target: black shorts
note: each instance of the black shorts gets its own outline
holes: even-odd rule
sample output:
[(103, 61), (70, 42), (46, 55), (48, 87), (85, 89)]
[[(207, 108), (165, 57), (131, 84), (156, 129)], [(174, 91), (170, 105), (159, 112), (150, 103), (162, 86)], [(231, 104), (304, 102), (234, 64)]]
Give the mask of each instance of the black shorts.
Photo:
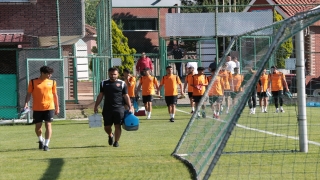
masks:
[(280, 97), (278, 98), (282, 97), (283, 93), (283, 90), (278, 90), (280, 91), (272, 91), (272, 96), (275, 98)]
[(200, 101), (202, 97), (202, 95), (200, 96), (193, 96), (193, 101), (197, 103), (200, 102)]
[(231, 91), (229, 90), (225, 90), (224, 92), (224, 96), (229, 97), (231, 95)]
[(215, 103), (215, 102), (220, 103), (222, 102), (223, 98), (223, 96), (209, 96), (209, 102), (211, 105)]
[(113, 111), (103, 111), (102, 114), (104, 121), (104, 126), (110, 126), (114, 124), (117, 125), (122, 123), (124, 116), (124, 109), (117, 109)]
[(43, 121), (47, 122), (51, 122), (53, 121), (53, 117), (55, 112), (55, 110), (47, 110), (45, 111), (33, 111), (33, 122), (34, 124), (38, 123), (42, 123)]
[(268, 97), (266, 93), (267, 92), (257, 92), (257, 96), (260, 98), (264, 98)]
[(193, 97), (193, 92), (188, 92), (188, 97), (191, 98)]
[(153, 96), (152, 95), (148, 95), (146, 96), (142, 96), (142, 99), (143, 103), (152, 102), (153, 100)]
[(232, 99), (234, 99), (239, 92), (231, 92), (230, 94)]
[(165, 101), (167, 105), (168, 106), (172, 104), (176, 105), (177, 103), (177, 96), (165, 96)]

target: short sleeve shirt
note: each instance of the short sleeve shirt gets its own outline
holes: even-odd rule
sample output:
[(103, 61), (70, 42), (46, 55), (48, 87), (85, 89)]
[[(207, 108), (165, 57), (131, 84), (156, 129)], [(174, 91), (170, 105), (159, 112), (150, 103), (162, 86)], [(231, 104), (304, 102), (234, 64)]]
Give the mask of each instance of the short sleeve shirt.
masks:
[[(209, 96), (222, 96), (223, 94), (223, 87), (224, 83), (222, 78), (220, 76), (216, 76), (216, 78), (210, 90), (209, 91)], [(212, 78), (212, 76), (209, 76), (208, 78), (208, 82), (210, 82)]]
[[(128, 79), (129, 83), (126, 83), (128, 89), (128, 93), (129, 97), (135, 97), (135, 93), (136, 79), (136, 78), (132, 76)], [(130, 82), (130, 86), (129, 84)]]
[(54, 104), (53, 94), (56, 94), (56, 83), (54, 80), (48, 79), (43, 80), (39, 79), (34, 79), (30, 81), (28, 87), (28, 93), (31, 93), (32, 95), (33, 101), (33, 105), (32, 109), (35, 111), (42, 111), (51, 110), (55, 109)]
[(127, 91), (127, 87), (124, 81), (121, 80), (111, 81), (108, 79), (109, 80), (105, 80), (100, 83), (100, 92), (103, 92), (104, 96), (104, 104), (103, 111), (117, 110), (121, 110), (124, 109), (123, 102), (123, 95), (128, 93)]
[(178, 89), (177, 85), (180, 84), (181, 84), (180, 78), (176, 75), (165, 75), (161, 80), (160, 85), (164, 85), (165, 91), (165, 96), (177, 96), (178, 94)]
[[(205, 75), (201, 75), (197, 74), (193, 76), (193, 81), (192, 83), (194, 86), (202, 84), (208, 84), (208, 81)], [(202, 96), (204, 94), (205, 90), (205, 86), (202, 86), (202, 88), (200, 90), (194, 87), (193, 88), (193, 95), (196, 96)]]
[(142, 95), (145, 96), (151, 95), (155, 94), (155, 87), (154, 87), (155, 85), (158, 86), (158, 82), (156, 78), (150, 75), (148, 76), (142, 76), (140, 79), (140, 83), (142, 87)]
[(188, 88), (188, 92), (193, 92), (193, 87), (191, 86), (193, 79), (193, 75), (195, 74), (188, 74), (185, 78), (185, 83), (187, 83)]
[(276, 72), (278, 73), (269, 74), (269, 75), (271, 79), (271, 91), (278, 91), (283, 90), (282, 78), (283, 79), (285, 79), (285, 75), (281, 72)]
[[(261, 82), (257, 84), (257, 92), (266, 92), (266, 91), (268, 87), (268, 75), (267, 74), (260, 76), (259, 82)], [(261, 88), (262, 85), (262, 90)]]

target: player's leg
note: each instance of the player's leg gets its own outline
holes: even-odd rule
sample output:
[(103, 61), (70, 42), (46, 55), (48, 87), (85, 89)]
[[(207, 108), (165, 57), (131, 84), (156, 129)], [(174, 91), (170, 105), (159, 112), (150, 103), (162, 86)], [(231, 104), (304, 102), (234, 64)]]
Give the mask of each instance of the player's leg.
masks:
[(42, 112), (40, 111), (33, 111), (33, 122), (31, 123), (35, 124), (35, 132), (38, 138), (39, 148), (39, 149), (43, 149), (44, 139), (42, 136), (42, 120), (43, 122)]
[(113, 116), (113, 112), (111, 111), (104, 111), (102, 115), (103, 115), (104, 123), (104, 130), (108, 136), (108, 144), (111, 145), (113, 144), (114, 140), (113, 141), (114, 136), (112, 132), (113, 118), (114, 118)]
[(278, 94), (279, 96), (280, 112), (284, 112), (283, 105), (283, 92), (281, 89)]
[(114, 111), (114, 122), (115, 132), (114, 136), (115, 134), (115, 139), (113, 140), (115, 140), (113, 144), (113, 147), (118, 147), (119, 145), (119, 143), (118, 143), (120, 139), (121, 133), (122, 132), (121, 129), (121, 123), (124, 117), (124, 113), (123, 110), (116, 110), (118, 111)]
[(49, 150), (49, 145), (52, 133), (52, 124), (54, 113), (56, 111), (52, 110), (47, 110), (49, 111), (45, 111), (41, 112), (43, 113), (43, 118), (45, 122), (45, 126), (46, 130), (45, 135), (44, 150), (47, 151)]
[(257, 101), (256, 97), (256, 93), (255, 90), (252, 94), (252, 100), (253, 106), (252, 111), (254, 115), (255, 113), (255, 112)]
[(276, 111), (277, 114), (279, 111), (279, 98), (278, 91), (272, 91), (272, 95), (274, 99), (274, 100)]

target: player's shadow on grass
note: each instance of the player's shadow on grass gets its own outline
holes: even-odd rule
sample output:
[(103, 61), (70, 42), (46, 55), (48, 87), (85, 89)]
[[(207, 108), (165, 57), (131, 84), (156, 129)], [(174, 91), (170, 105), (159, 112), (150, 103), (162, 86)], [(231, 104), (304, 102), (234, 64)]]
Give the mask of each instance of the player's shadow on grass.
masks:
[(51, 158), (53, 159), (49, 159), (49, 165), (42, 177), (41, 176), (40, 180), (57, 179), (58, 179), (59, 176), (61, 172), (62, 168), (64, 164), (64, 160), (61, 158)]

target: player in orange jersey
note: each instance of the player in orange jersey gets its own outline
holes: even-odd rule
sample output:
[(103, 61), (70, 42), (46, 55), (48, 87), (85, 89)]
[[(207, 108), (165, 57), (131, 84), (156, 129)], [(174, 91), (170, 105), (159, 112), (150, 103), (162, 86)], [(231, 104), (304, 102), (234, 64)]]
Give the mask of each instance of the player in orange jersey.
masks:
[[(191, 85), (193, 88), (193, 99), (195, 103), (196, 108), (197, 107), (205, 91), (205, 89), (208, 84), (207, 78), (206, 77), (204, 73), (205, 68), (203, 67), (198, 67), (197, 70), (198, 70), (198, 74), (194, 75), (193, 78)], [(205, 106), (206, 105), (202, 104), (202, 111), (201, 113), (203, 118), (207, 117), (206, 116), (205, 110)], [(199, 118), (200, 116), (200, 111), (198, 114)]]
[(158, 92), (159, 90), (158, 82), (156, 78), (150, 75), (150, 69), (148, 68), (144, 68), (145, 74), (145, 75), (140, 77), (139, 85), (138, 86), (137, 91), (141, 89), (142, 86), (142, 100), (144, 104), (147, 116), (147, 120), (151, 118), (152, 104), (153, 99), (153, 95), (155, 95), (155, 88), (156, 88)]
[(183, 87), (182, 89), (182, 84), (180, 80), (179, 76), (173, 74), (173, 69), (171, 66), (167, 66), (166, 69), (167, 75), (163, 76), (160, 83), (159, 90), (164, 86), (165, 90), (165, 100), (168, 107), (168, 111), (170, 115), (170, 122), (174, 122), (174, 118), (175, 114), (177, 101), (178, 95), (178, 90), (177, 85), (179, 85), (180, 86), (181, 94), (184, 94)]
[[(57, 84), (55, 80), (50, 79), (54, 70), (47, 66), (42, 66), (40, 69), (40, 77), (36, 79), (32, 79), (29, 83), (28, 90), (25, 100), (25, 104), (24, 109), (28, 108), (28, 104), (32, 94), (33, 100), (33, 124), (35, 124), (35, 132), (38, 137), (39, 141), (39, 149), (43, 149), (45, 151), (49, 151), (49, 144), (52, 133), (52, 129), (51, 124), (52, 123), (54, 114), (58, 115), (60, 111), (59, 109), (59, 105), (57, 92), (56, 87)], [(44, 120), (46, 130), (45, 135), (45, 139), (43, 139), (42, 134), (42, 124)]]
[[(259, 98), (259, 104), (261, 108), (261, 112), (267, 113), (267, 107), (268, 97), (266, 92), (268, 91), (268, 75), (266, 73), (266, 69), (264, 69), (261, 75), (257, 85), (257, 94)], [(263, 102), (263, 106), (262, 104)]]
[[(124, 80), (127, 86), (128, 92), (128, 94), (130, 98), (131, 104), (132, 102), (132, 105), (135, 100), (135, 92), (136, 82), (136, 78), (130, 74), (130, 70), (129, 69), (125, 69), (123, 70)], [(130, 108), (126, 105), (125, 104), (126, 109), (128, 109)]]
[(269, 75), (269, 89), (271, 89), (272, 94), (272, 98), (273, 96), (275, 102), (276, 112), (277, 114), (279, 111), (279, 102), (280, 104), (280, 112), (285, 112), (282, 106), (283, 106), (283, 97), (282, 99), (283, 93), (283, 84), (288, 92), (289, 91), (288, 86), (286, 81), (285, 76), (282, 72), (278, 71), (276, 66), (272, 66), (271, 68), (271, 72)]
[[(219, 117), (220, 109), (223, 98), (223, 91), (224, 83), (223, 78), (222, 78), (218, 75), (215, 80), (208, 94), (209, 94), (209, 100), (213, 113), (213, 117), (217, 119), (219, 119)], [(208, 77), (208, 82), (210, 82), (212, 78), (215, 73), (216, 68), (212, 68), (211, 71), (211, 76)]]
[(231, 94), (231, 86), (233, 86), (232, 75), (232, 73), (226, 69), (228, 66), (228, 65), (226, 62), (222, 67), (219, 73), (219, 76), (223, 78), (224, 82), (224, 96), (227, 110), (226, 108), (226, 111), (227, 115), (229, 112), (230, 101), (229, 98)]
[(192, 109), (191, 112), (191, 114), (193, 114), (195, 109), (194, 110), (195, 104), (193, 101), (193, 96), (192, 98), (193, 92), (193, 87), (191, 86), (193, 79), (194, 72), (194, 68), (195, 67), (191, 66), (189, 67), (188, 68), (188, 74), (185, 78), (184, 88), (183, 88), (185, 93), (186, 92), (186, 88), (188, 87), (187, 92), (188, 92), (188, 96), (190, 101), (190, 105)]
[(232, 103), (234, 106), (235, 102), (235, 98), (237, 94), (238, 93), (242, 91), (242, 89), (241, 85), (243, 81), (244, 78), (243, 75), (239, 74), (239, 67), (235, 67), (234, 70), (234, 74), (232, 75), (233, 85), (231, 88), (233, 92), (231, 92)]

